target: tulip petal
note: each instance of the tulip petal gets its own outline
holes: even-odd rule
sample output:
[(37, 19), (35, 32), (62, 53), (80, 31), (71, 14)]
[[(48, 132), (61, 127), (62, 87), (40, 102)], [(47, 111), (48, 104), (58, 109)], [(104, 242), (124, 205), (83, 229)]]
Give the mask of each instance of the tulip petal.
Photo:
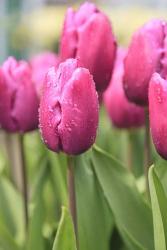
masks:
[(150, 124), (151, 132), (154, 144), (158, 152), (163, 158), (167, 159), (167, 117), (166, 113), (167, 109), (167, 81), (162, 78), (161, 77), (158, 73), (154, 73), (150, 81), (149, 86), (149, 108)]
[(165, 33), (165, 29), (166, 23), (160, 20), (152, 20), (137, 31), (132, 38), (132, 40), (125, 61), (124, 87), (125, 93), (129, 100), (136, 103), (140, 105), (148, 105), (148, 88), (149, 82), (151, 77), (154, 72), (162, 72), (162, 67), (161, 60), (163, 56), (163, 50)]
[(61, 150), (69, 154), (80, 154), (89, 148), (94, 142), (96, 135), (98, 120), (98, 100), (97, 95), (92, 77), (87, 69), (81, 68), (80, 69), (78, 60), (74, 59), (69, 59), (60, 64), (56, 72), (54, 67), (50, 69), (45, 80), (43, 95), (41, 101), (39, 113), (41, 133), (45, 143), (48, 147), (50, 149), (57, 152)]
[(0, 123), (3, 128), (10, 132), (25, 132), (30, 131), (38, 127), (38, 109), (39, 101), (32, 81), (31, 74), (31, 70), (29, 66), (26, 61), (21, 61), (17, 62), (13, 57), (9, 57), (2, 66), (0, 76)]
[(68, 82), (65, 87), (61, 98), (62, 118), (58, 128), (59, 133), (63, 147), (63, 151), (69, 154), (78, 154), (83, 152), (89, 148), (94, 142), (96, 137), (96, 133), (98, 120), (98, 101), (93, 80), (88, 70), (83, 68), (77, 68), (74, 72), (71, 78)]

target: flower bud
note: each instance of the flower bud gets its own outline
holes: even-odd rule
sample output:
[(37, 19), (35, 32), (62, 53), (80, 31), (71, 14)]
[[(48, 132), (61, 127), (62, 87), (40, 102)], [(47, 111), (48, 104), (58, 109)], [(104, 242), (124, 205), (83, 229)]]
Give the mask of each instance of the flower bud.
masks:
[(166, 113), (167, 109), (167, 80), (163, 79), (158, 73), (154, 73), (150, 81), (149, 86), (149, 109), (150, 125), (153, 142), (157, 151), (163, 158), (167, 159), (167, 117)]
[(34, 56), (30, 61), (30, 64), (32, 68), (32, 78), (35, 85), (36, 90), (39, 97), (40, 99), (43, 86), (44, 79), (47, 72), (50, 67), (55, 66), (57, 69), (59, 62), (59, 58), (55, 53), (51, 52), (44, 52)]
[(34, 86), (32, 82), (32, 77), (31, 70), (27, 62), (23, 61), (16, 61), (13, 57), (9, 57), (4, 63), (0, 69), (0, 124), (2, 128), (10, 132), (24, 132), (32, 130), (38, 128), (38, 107), (39, 103), (37, 95)]
[(74, 59), (69, 59), (60, 64), (58, 69), (56, 72), (54, 67), (50, 68), (45, 79), (39, 112), (40, 129), (44, 141), (48, 148), (57, 152), (61, 150), (68, 154), (79, 154), (89, 149), (94, 142), (96, 137), (96, 133), (98, 122), (98, 99), (93, 79), (88, 70), (79, 66), (78, 60)]
[(136, 32), (133, 36), (131, 42), (127, 55), (125, 59), (124, 87), (125, 93), (129, 100), (137, 104), (142, 105), (148, 105), (148, 92), (149, 82), (151, 77), (154, 72), (158, 72), (162, 75), (167, 74), (167, 62), (165, 58), (165, 54), (166, 48), (165, 42), (167, 31), (167, 26), (166, 22), (159, 20), (152, 20), (146, 24), (138, 30)]
[(130, 103), (125, 95), (123, 88), (123, 80), (124, 68), (123, 61), (126, 55), (126, 50), (121, 48), (117, 50), (117, 56), (111, 81), (109, 86), (106, 91), (105, 91), (103, 96), (104, 100), (104, 103), (110, 118), (111, 119), (114, 126), (120, 128), (125, 128), (138, 127), (143, 125), (144, 123), (144, 110), (143, 108), (136, 105), (137, 104)]
[(78, 11), (75, 11), (70, 8), (67, 12), (65, 19), (61, 42), (60, 56), (62, 60), (69, 58), (79, 58), (83, 66), (88, 69), (93, 76), (96, 86), (97, 91), (104, 91), (108, 85), (110, 80), (115, 57), (116, 47), (116, 42), (113, 33), (111, 25), (109, 20), (103, 13), (98, 10), (94, 4), (86, 2), (80, 7)]

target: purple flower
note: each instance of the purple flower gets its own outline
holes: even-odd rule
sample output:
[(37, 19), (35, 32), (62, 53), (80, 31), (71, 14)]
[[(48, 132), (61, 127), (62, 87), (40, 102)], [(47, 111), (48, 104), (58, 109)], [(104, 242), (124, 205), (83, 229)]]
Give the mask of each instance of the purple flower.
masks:
[(40, 99), (41, 96), (43, 85), (44, 80), (47, 72), (49, 68), (53, 66), (58, 67), (60, 59), (59, 58), (55, 53), (51, 52), (45, 52), (38, 54), (31, 58), (30, 63), (30, 64), (32, 68), (32, 78), (36, 88), (37, 93)]
[(105, 106), (114, 126), (120, 128), (125, 128), (138, 127), (143, 125), (145, 120), (144, 113), (144, 108), (137, 106), (136, 104), (130, 103), (125, 95), (123, 88), (123, 80), (124, 68), (123, 61), (125, 57), (127, 52), (125, 49), (119, 48), (117, 51), (117, 56), (111, 81), (109, 86), (105, 92), (104, 93), (103, 97)]
[(65, 19), (63, 33), (62, 32), (60, 55), (61, 59), (64, 60), (68, 58), (79, 58), (83, 66), (88, 69), (93, 76), (96, 86), (97, 91), (104, 91), (109, 83), (110, 80), (114, 62), (116, 49), (116, 42), (113, 33), (111, 25), (109, 20), (102, 12), (98, 10), (94, 4), (86, 2), (80, 7), (78, 11), (74, 11), (72, 8), (68, 9)]
[(124, 86), (125, 93), (129, 100), (137, 104), (142, 105), (148, 105), (148, 92), (149, 82), (151, 77), (154, 72), (159, 72), (163, 76), (167, 74), (167, 60), (166, 55), (167, 43), (166, 45), (167, 26), (166, 22), (159, 20), (152, 20), (136, 31), (132, 38), (127, 55), (125, 61)]
[(150, 81), (149, 88), (149, 108), (150, 124), (151, 132), (153, 140), (155, 147), (158, 152), (163, 158), (167, 159), (167, 117), (166, 113), (167, 109), (167, 80), (163, 79), (158, 73), (154, 73)]
[(79, 66), (78, 60), (74, 59), (69, 59), (60, 64), (57, 72), (54, 67), (50, 68), (46, 76), (39, 112), (39, 117), (41, 133), (45, 143), (48, 147), (50, 149), (57, 152), (61, 150), (68, 154), (79, 154), (89, 149), (94, 142), (96, 137), (96, 132), (98, 124), (98, 100), (93, 79), (88, 70)]
[(38, 107), (39, 103), (35, 88), (32, 82), (32, 78), (31, 69), (26, 61), (16, 61), (13, 57), (9, 57), (4, 63), (0, 69), (0, 124), (2, 128), (10, 132), (24, 132), (32, 130), (38, 128)]

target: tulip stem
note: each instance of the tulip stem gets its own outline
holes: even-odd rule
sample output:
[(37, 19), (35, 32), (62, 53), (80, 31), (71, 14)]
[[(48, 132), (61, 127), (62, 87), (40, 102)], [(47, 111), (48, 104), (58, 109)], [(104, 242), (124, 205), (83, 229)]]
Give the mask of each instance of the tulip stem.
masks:
[(68, 156), (68, 183), (69, 199), (69, 207), (73, 222), (75, 232), (77, 247), (78, 250), (78, 238), (77, 221), (77, 213), (76, 202), (75, 185), (75, 178), (74, 171), (73, 158), (72, 156)]
[(28, 224), (28, 189), (27, 180), (26, 165), (25, 160), (24, 143), (24, 135), (22, 134), (20, 134), (19, 137), (20, 151), (21, 163), (21, 167), (22, 183), (22, 187), (24, 207), (24, 213), (25, 225), (25, 229), (27, 232)]
[(10, 171), (11, 179), (14, 185), (20, 192), (22, 191), (22, 187), (21, 183), (22, 181), (20, 167), (20, 160), (19, 156), (20, 156), (18, 151), (18, 147), (19, 143), (18, 136), (7, 132), (4, 133), (5, 139), (5, 143), (6, 151), (8, 158), (10, 169)]
[(148, 196), (149, 194), (149, 190), (148, 175), (148, 171), (151, 164), (151, 152), (150, 135), (149, 119), (149, 115), (148, 108), (145, 108), (145, 135), (144, 150), (145, 158), (144, 156), (145, 160), (144, 163), (144, 168), (146, 183), (146, 189)]

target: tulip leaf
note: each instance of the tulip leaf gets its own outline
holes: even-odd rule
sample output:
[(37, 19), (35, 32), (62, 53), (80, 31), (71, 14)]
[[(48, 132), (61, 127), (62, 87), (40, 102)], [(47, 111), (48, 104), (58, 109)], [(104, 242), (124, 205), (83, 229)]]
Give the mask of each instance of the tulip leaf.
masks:
[(49, 170), (49, 164), (47, 160), (47, 158), (43, 160), (43, 162), (40, 167), (38, 173), (36, 173), (36, 178), (34, 182), (34, 184), (32, 188), (32, 201), (34, 201), (40, 196), (41, 196), (43, 189), (44, 186), (47, 180), (49, 171), (48, 168)]
[(142, 129), (120, 129), (113, 126), (111, 121), (104, 107), (102, 106), (101, 105), (100, 111), (99, 132), (96, 140), (96, 144), (101, 148), (114, 156), (122, 162), (127, 166), (130, 165), (135, 176), (138, 177), (143, 173), (143, 153), (139, 154), (139, 152), (143, 152), (144, 134)]
[(149, 171), (149, 182), (151, 199), (153, 215), (154, 232), (154, 236), (155, 250), (166, 250), (167, 248), (167, 198), (162, 184), (157, 174), (156, 173), (155, 168), (156, 167), (152, 166)]
[(157, 156), (157, 158), (154, 164), (155, 168), (155, 171), (159, 178), (161, 182), (161, 185), (162, 183), (166, 196), (167, 194), (167, 161), (163, 159), (159, 156)]
[(66, 159), (65, 155), (61, 154), (57, 154), (52, 152), (48, 152), (49, 160), (51, 165), (50, 172), (51, 170), (51, 175), (50, 177), (53, 185), (54, 191), (55, 192), (57, 196), (57, 199), (62, 207), (67, 205), (67, 194), (66, 175), (66, 165), (67, 167)]
[(48, 175), (48, 165), (46, 159), (41, 166), (37, 176), (33, 192), (32, 201), (32, 205), (33, 209), (29, 224), (28, 237), (27, 246), (26, 250), (37, 249), (44, 250), (44, 239), (42, 233), (43, 226), (44, 220), (44, 205), (43, 194), (44, 186), (46, 182)]
[(53, 246), (52, 250), (77, 250), (76, 245), (76, 241), (74, 231), (74, 229), (71, 216), (69, 212), (66, 207), (63, 207), (62, 210), (62, 215), (59, 224), (58, 229)]
[[(119, 231), (119, 232), (128, 248), (134, 250), (142, 249), (146, 249), (150, 250), (154, 249), (153, 242), (153, 230), (151, 210), (150, 208), (143, 199), (136, 186), (134, 177), (132, 175), (126, 168), (122, 166), (120, 162), (96, 146), (94, 146), (93, 151), (92, 160), (94, 169), (103, 192), (115, 219), (115, 222)], [(126, 243), (129, 242), (129, 244)]]
[(24, 136), (24, 147), (26, 162), (27, 167), (28, 165), (28, 170), (29, 180), (31, 184), (34, 180), (34, 178), (38, 173), (39, 167), (43, 161), (46, 157), (46, 152), (47, 150), (41, 140), (40, 135), (38, 130), (36, 130), (34, 131), (29, 133), (25, 133)]
[(16, 239), (16, 241), (20, 244), (23, 242), (24, 238), (24, 228), (23, 209), (22, 205), (23, 206), (21, 197), (18, 192), (14, 189), (13, 185), (3, 176), (1, 174), (0, 179), (0, 220), (5, 226), (8, 230), (12, 238)]
[(7, 250), (18, 250), (20, 249), (13, 238), (12, 237), (11, 235), (2, 224), (2, 221), (0, 221), (0, 249)]
[(37, 249), (44, 250), (44, 241), (42, 233), (43, 224), (44, 218), (44, 214), (43, 209), (44, 211), (43, 205), (43, 201), (41, 197), (37, 198), (34, 206), (32, 216), (30, 220), (29, 231), (27, 245), (27, 250)]
[(74, 164), (75, 162), (75, 180), (77, 201), (77, 205), (78, 223), (80, 250), (90, 250), (94, 249), (99, 250), (109, 250), (109, 243), (114, 223), (111, 211), (110, 211), (102, 193), (96, 177), (93, 170), (92, 165), (90, 161), (87, 153), (80, 156), (75, 157)]

